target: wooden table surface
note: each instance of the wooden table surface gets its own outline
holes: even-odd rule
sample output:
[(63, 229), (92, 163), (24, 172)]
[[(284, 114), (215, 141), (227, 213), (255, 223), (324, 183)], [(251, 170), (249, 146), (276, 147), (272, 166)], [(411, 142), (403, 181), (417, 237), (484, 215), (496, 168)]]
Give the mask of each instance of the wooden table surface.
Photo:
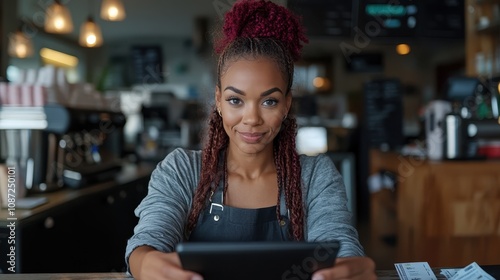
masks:
[[(12, 274), (2, 275), (0, 278), (3, 280), (34, 280), (32, 279), (41, 280), (90, 280), (94, 279), (107, 280), (129, 280), (133, 278), (127, 276), (125, 273), (57, 273), (55, 274)], [(400, 279), (397, 274), (396, 270), (377, 270), (378, 279), (383, 280), (393, 280)], [(447, 279), (439, 274), (436, 274), (438, 280)], [(434, 271), (439, 273), (439, 269)]]

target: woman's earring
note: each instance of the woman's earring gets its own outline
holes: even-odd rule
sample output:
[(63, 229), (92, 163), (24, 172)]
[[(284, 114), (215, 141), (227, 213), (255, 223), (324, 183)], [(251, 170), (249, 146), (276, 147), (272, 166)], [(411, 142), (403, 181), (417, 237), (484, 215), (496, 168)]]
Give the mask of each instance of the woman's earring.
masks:
[(220, 117), (222, 117), (221, 111), (219, 107), (217, 110)]
[(287, 113), (283, 118), (283, 121), (285, 121), (287, 117)]

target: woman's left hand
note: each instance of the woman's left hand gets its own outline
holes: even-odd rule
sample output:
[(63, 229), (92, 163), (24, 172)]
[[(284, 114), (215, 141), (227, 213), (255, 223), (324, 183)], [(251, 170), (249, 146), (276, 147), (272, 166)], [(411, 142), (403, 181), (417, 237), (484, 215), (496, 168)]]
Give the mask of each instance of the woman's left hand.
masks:
[(366, 280), (377, 279), (375, 272), (375, 264), (373, 260), (367, 257), (350, 257), (348, 258), (337, 258), (335, 264), (332, 268), (328, 268), (319, 270), (313, 274), (312, 280), (321, 280), (354, 279), (361, 279)]

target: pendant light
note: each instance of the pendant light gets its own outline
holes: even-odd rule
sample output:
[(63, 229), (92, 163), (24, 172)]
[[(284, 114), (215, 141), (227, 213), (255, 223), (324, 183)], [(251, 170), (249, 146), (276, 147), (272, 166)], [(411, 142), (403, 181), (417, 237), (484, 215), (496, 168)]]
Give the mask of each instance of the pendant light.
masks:
[(8, 54), (12, 57), (20, 58), (24, 58), (32, 56), (34, 52), (33, 44), (30, 38), (23, 32), (20, 27), (15, 33), (11, 33), (9, 36), (8, 50)]
[(61, 4), (60, 0), (54, 0), (54, 2), (46, 11), (45, 23), (44, 28), (46, 32), (52, 33), (56, 33), (65, 34), (73, 32), (73, 25), (70, 13), (68, 9), (62, 4)]
[(94, 47), (98, 47), (102, 45), (103, 44), (103, 40), (102, 35), (100, 28), (95, 22), (92, 16), (89, 16), (87, 20), (82, 25), (80, 29), (79, 44), (82, 46), (91, 48)]
[(398, 44), (396, 47), (396, 52), (400, 55), (406, 55), (410, 53), (411, 51), (411, 49), (409, 45), (407, 44)]
[(105, 20), (112, 21), (121, 21), (125, 19), (126, 15), (125, 10), (123, 4), (121, 0), (103, 0), (101, 7), (101, 18)]

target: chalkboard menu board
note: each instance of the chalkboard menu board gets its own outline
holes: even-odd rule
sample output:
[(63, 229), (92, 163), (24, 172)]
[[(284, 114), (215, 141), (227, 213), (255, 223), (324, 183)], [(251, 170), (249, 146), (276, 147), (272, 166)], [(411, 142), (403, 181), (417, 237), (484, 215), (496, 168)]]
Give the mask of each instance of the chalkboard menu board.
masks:
[(133, 77), (134, 83), (139, 84), (164, 83), (162, 66), (163, 62), (162, 54), (162, 50), (160, 46), (132, 46), (132, 63)]
[(385, 79), (383, 80), (377, 80), (365, 83), (364, 88), (364, 126), (366, 130), (364, 134), (366, 136), (370, 146), (379, 148), (384, 146), (392, 149), (403, 145), (403, 126), (402, 93), (400, 81), (397, 79)]
[(309, 37), (335, 37), (354, 38), (358, 36), (365, 36), (371, 39), (404, 38), (408, 39), (417, 38), (463, 38), (465, 27), (465, 7), (464, 0), (400, 0), (396, 1), (380, 0), (288, 0), (288, 7), (297, 14), (301, 15)]
[(338, 37), (350, 37), (351, 35), (353, 24), (353, 7), (356, 1), (346, 0), (324, 1), (326, 0), (288, 0), (288, 8), (302, 17), (303, 24), (306, 29), (306, 34), (310, 37), (329, 37), (333, 36)]
[(420, 14), (422, 15), (419, 21), (420, 25), (419, 32), (422, 37), (447, 38), (463, 38), (465, 35), (464, 0), (427, 1), (420, 2), (419, 9), (421, 10)]
[(417, 1), (407, 0), (392, 1), (382, 0), (360, 0), (359, 3), (357, 28), (366, 34), (371, 37), (413, 37), (416, 35), (417, 25), (417, 16), (419, 12)]
[(396, 1), (378, 0), (359, 0), (357, 28), (365, 32), (370, 36), (379, 38), (388, 37), (421, 38), (425, 37), (440, 38), (464, 38), (465, 23), (464, 0), (421, 0), (417, 1), (411, 0), (400, 0)]

